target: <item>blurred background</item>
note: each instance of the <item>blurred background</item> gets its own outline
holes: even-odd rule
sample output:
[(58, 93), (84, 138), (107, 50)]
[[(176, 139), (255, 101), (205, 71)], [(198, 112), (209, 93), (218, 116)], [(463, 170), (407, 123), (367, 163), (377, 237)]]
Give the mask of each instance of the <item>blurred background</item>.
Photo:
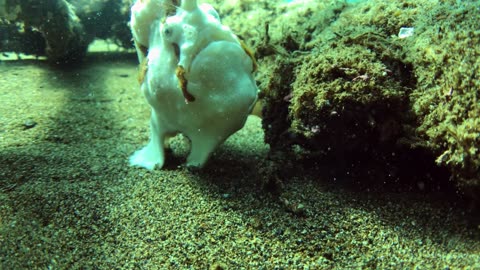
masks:
[(1, 0), (0, 5), (0, 50), (2, 59), (15, 59), (27, 57), (47, 57), (50, 62), (57, 64), (71, 64), (77, 62), (83, 58), (89, 46), (93, 44), (92, 50), (127, 50), (134, 49), (128, 24), (131, 0), (79, 0), (75, 1), (55, 0), (45, 0), (33, 2), (26, 0)]

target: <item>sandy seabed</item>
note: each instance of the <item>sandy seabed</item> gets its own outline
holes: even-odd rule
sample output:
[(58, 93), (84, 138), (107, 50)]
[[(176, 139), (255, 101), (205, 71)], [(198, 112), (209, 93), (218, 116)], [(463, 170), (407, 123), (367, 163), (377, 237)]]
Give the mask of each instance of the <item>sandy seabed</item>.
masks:
[[(180, 136), (174, 139), (163, 170), (148, 171), (128, 166), (128, 156), (148, 141), (149, 108), (140, 93), (136, 78), (136, 60), (133, 54), (90, 54), (82, 67), (68, 70), (52, 68), (43, 61), (28, 60), (0, 62), (0, 269), (208, 269), (381, 269), (480, 269), (480, 229), (470, 224), (462, 207), (438, 194), (361, 192), (325, 183), (315, 175), (304, 171), (295, 172), (279, 198), (261, 189), (262, 165), (269, 148), (264, 144), (260, 118), (250, 117), (245, 127), (219, 148), (203, 170), (192, 172), (182, 167), (188, 150), (188, 141)], [(301, 206), (302, 211), (292, 212), (291, 205)]]

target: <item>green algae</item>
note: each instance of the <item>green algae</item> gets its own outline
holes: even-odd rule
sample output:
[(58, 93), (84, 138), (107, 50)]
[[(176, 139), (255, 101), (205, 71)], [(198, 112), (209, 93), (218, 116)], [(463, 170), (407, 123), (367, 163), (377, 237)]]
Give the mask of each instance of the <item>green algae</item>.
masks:
[(435, 152), (437, 156), (436, 160), (439, 165), (450, 167), (456, 181), (467, 191), (478, 199), (479, 183), (480, 157), (478, 150), (480, 143), (480, 111), (479, 94), (480, 84), (477, 77), (480, 71), (480, 33), (477, 22), (480, 18), (478, 10), (479, 1), (466, 1), (453, 5), (450, 1), (437, 6), (431, 12), (430, 17), (425, 18), (421, 21), (426, 25), (430, 22), (435, 21), (434, 25), (423, 30), (413, 42), (408, 60), (415, 63), (415, 73), (418, 79), (418, 85), (416, 90), (412, 95), (412, 111), (422, 119), (417, 130), (419, 135), (424, 138), (428, 148)]
[[(293, 148), (284, 146), (299, 145), (316, 158), (335, 151), (338, 160), (341, 156), (354, 157), (346, 163), (355, 163), (364, 156), (374, 157), (379, 163), (396, 164), (383, 172), (401, 170), (404, 178), (411, 179), (412, 175), (442, 174), (442, 168), (447, 168), (457, 185), (472, 198), (477, 197), (480, 162), (478, 152), (479, 138), (479, 88), (477, 75), (479, 71), (479, 32), (476, 26), (479, 19), (478, 1), (444, 1), (440, 2), (422, 1), (405, 1), (388, 3), (381, 1), (367, 1), (354, 5), (340, 6), (333, 21), (329, 25), (321, 24), (314, 35), (307, 39), (299, 40), (298, 49), (289, 55), (277, 54), (276, 58), (260, 60), (259, 65), (274, 66), (267, 73), (268, 83), (262, 88), (265, 99), (265, 129), (267, 141), (276, 148), (287, 150)], [(288, 51), (285, 45), (291, 38), (290, 31), (283, 31), (283, 41), (273, 40), (273, 47), (279, 46)], [(414, 27), (414, 36), (402, 39), (397, 36), (401, 27)], [(359, 171), (378, 171), (379, 166), (356, 164)], [(423, 168), (407, 171), (412, 165), (412, 161), (424, 164)], [(292, 23), (298, 27), (297, 32), (302, 34), (309, 26)], [(293, 75), (287, 76), (281, 67), (287, 63)], [(274, 81), (277, 76), (282, 78), (281, 84)], [(392, 153), (403, 158), (391, 157)], [(436, 179), (439, 183), (446, 180)]]

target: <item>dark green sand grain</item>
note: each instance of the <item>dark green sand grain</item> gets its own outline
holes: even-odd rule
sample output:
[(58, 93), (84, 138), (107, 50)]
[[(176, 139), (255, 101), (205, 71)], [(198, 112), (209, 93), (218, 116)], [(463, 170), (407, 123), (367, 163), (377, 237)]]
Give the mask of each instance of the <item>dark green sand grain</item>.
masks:
[[(251, 117), (243, 130), (231, 138), (217, 151), (203, 171), (191, 172), (182, 167), (188, 147), (186, 140), (177, 137), (174, 141), (164, 169), (151, 172), (128, 166), (127, 157), (147, 142), (149, 109), (139, 91), (136, 81), (136, 60), (133, 55), (99, 55), (88, 58), (81, 68), (69, 70), (53, 69), (42, 62), (28, 61), (0, 62), (0, 269), (205, 269), (214, 265), (236, 269), (318, 269), (326, 268), (419, 269), (480, 269), (480, 251), (479, 228), (469, 227), (462, 209), (453, 202), (443, 201), (437, 194), (427, 195), (404, 193), (360, 193), (325, 184), (319, 179), (300, 171), (290, 180), (280, 201), (259, 188), (263, 160), (269, 148), (264, 145), (260, 119)], [(303, 210), (296, 214), (291, 212), (285, 201)]]

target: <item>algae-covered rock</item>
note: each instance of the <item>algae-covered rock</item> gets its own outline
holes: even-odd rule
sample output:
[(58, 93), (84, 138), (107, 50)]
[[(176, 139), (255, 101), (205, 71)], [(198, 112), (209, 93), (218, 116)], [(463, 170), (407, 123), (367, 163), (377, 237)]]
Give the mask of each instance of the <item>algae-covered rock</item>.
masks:
[[(364, 182), (373, 180), (381, 183), (391, 184), (408, 175), (411, 181), (419, 180), (423, 175), (415, 176), (414, 170), (405, 171), (401, 168), (416, 166), (424, 168), (431, 168), (433, 164), (431, 156), (420, 163), (411, 159), (408, 139), (413, 132), (416, 119), (409, 110), (409, 95), (415, 82), (411, 65), (401, 62), (400, 56), (383, 52), (397, 45), (378, 35), (370, 33), (360, 33), (353, 37), (340, 37), (334, 42), (330, 42), (316, 48), (307, 54), (303, 54), (291, 61), (278, 60), (269, 81), (263, 93), (265, 97), (264, 124), (266, 139), (274, 151), (293, 151), (284, 157), (290, 159), (294, 154), (302, 164), (312, 161), (317, 165), (329, 167), (327, 172), (337, 177), (347, 176), (357, 178)], [(423, 158), (429, 155), (423, 151), (416, 151), (415, 155)], [(375, 50), (365, 48), (365, 44), (374, 44)], [(299, 145), (302, 150), (293, 152)], [(286, 120), (280, 121), (281, 115)]]
[(304, 57), (302, 62), (296, 70), (296, 78), (292, 86), (290, 101), (290, 116), (292, 120), (292, 131), (302, 135), (306, 138), (316, 140), (318, 148), (337, 147), (342, 145), (347, 149), (363, 148), (377, 142), (389, 144), (401, 135), (401, 122), (405, 122), (406, 98), (409, 88), (402, 85), (401, 78), (395, 78), (392, 69), (380, 60), (374, 52), (357, 45), (348, 45), (342, 44), (333, 50), (330, 46)]
[(423, 141), (425, 147), (435, 153), (437, 165), (449, 168), (456, 183), (471, 196), (479, 199), (480, 187), (480, 85), (479, 77), (480, 71), (480, 30), (478, 26), (480, 15), (478, 1), (464, 1), (453, 4), (452, 0), (447, 3), (438, 5), (430, 11), (428, 16), (422, 18), (423, 27), (412, 42), (408, 52), (408, 61), (414, 63), (414, 71), (418, 81), (415, 89), (411, 96), (411, 109), (420, 120), (416, 131)]
[[(400, 1), (388, 2), (373, 0), (339, 8), (330, 22), (315, 30), (316, 34), (304, 39), (295, 39), (299, 44), (291, 54), (279, 54), (259, 60), (260, 72), (267, 65), (263, 90), (264, 102), (264, 124), (266, 139), (274, 151), (289, 152), (282, 157), (290, 160), (293, 156), (303, 163), (334, 164), (336, 173), (341, 172), (359, 182), (375, 181), (404, 183), (413, 181), (421, 189), (428, 187), (437, 189), (450, 178), (474, 199), (480, 188), (480, 119), (479, 85), (480, 62), (478, 1)], [(288, 51), (286, 40), (292, 39), (292, 32), (283, 32), (283, 39), (272, 39), (270, 44), (280, 52)], [(414, 36), (399, 38), (398, 33), (401, 27), (414, 27)], [(310, 26), (301, 23), (297, 32), (301, 33)]]

